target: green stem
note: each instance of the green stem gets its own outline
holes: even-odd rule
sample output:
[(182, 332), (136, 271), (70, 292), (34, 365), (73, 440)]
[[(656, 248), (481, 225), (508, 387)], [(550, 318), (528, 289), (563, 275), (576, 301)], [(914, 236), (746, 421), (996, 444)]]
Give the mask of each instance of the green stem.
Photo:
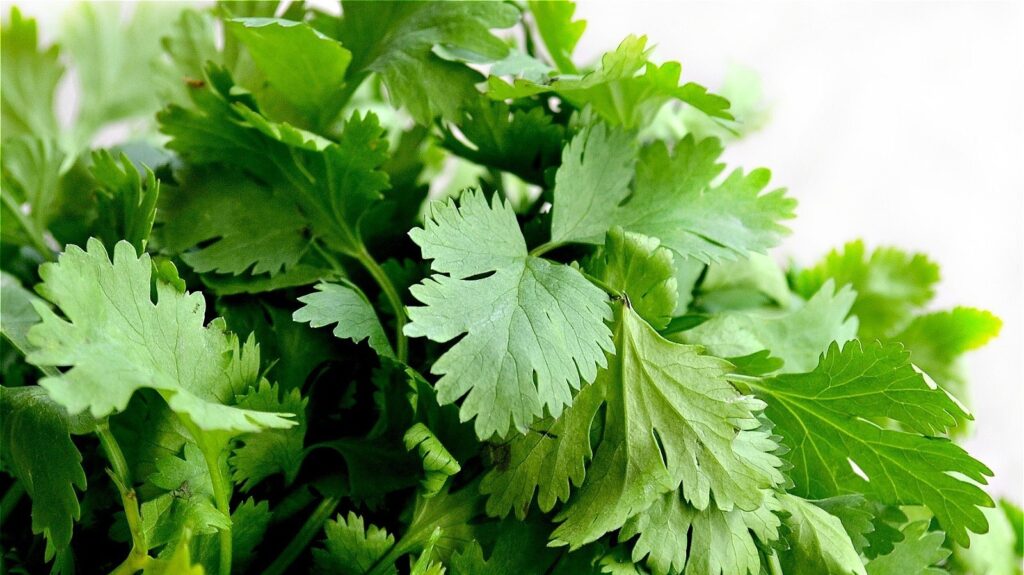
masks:
[(408, 347), (404, 329), (407, 319), (405, 309), (397, 290), (392, 282), (383, 269), (371, 255), (364, 248), (355, 258), (364, 266), (374, 279), (384, 294), (395, 313), (396, 323), (396, 330), (395, 337), (398, 360), (404, 364), (408, 361)]
[[(230, 503), (232, 488), (228, 482), (226, 474), (221, 461), (220, 453), (210, 453), (210, 449), (202, 449), (210, 472), (216, 508), (230, 520), (231, 514)], [(231, 575), (232, 555), (232, 527), (219, 531), (219, 544), (220, 548), (219, 569), (220, 575)]]
[(16, 480), (8, 489), (0, 502), (0, 524), (3, 524), (4, 520), (11, 514), (20, 502), (26, 492), (22, 483)]
[(324, 524), (334, 512), (340, 502), (340, 498), (334, 497), (326, 497), (320, 503), (306, 521), (295, 536), (269, 567), (263, 571), (263, 575), (279, 575), (286, 573), (288, 569), (310, 542), (321, 530)]
[(21, 210), (21, 208), (9, 194), (7, 195), (0, 195), (4, 204), (6, 204), (9, 210), (15, 218), (20, 227), (25, 231), (33, 248), (37, 250), (43, 258), (49, 261), (55, 261), (55, 257), (53, 251), (46, 245), (42, 234)]
[(772, 553), (768, 558), (768, 562), (769, 570), (771, 575), (783, 575), (783, 573), (779, 560), (777, 553)]
[(152, 558), (147, 555), (137, 556), (133, 553), (112, 571), (111, 571), (110, 575), (134, 575), (147, 567)]
[(624, 298), (624, 292), (613, 287), (602, 280), (581, 270), (581, 274), (588, 280), (614, 298)]
[(538, 257), (546, 253), (563, 245), (565, 245), (560, 242), (547, 242), (535, 248), (529, 252), (530, 256)]
[(112, 467), (107, 472), (119, 492), (132, 540), (132, 548), (127, 558), (113, 573), (134, 573), (143, 567), (149, 558), (147, 538), (144, 530), (137, 496), (132, 486), (128, 464), (121, 449), (106, 420), (97, 424), (95, 432)]

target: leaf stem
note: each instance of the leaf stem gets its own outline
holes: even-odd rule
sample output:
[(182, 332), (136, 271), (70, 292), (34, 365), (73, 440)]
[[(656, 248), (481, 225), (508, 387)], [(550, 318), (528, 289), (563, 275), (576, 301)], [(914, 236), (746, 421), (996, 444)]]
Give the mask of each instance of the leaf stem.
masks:
[(396, 288), (391, 280), (383, 269), (364, 247), (355, 257), (368, 271), (381, 289), (395, 313), (396, 326), (395, 339), (398, 360), (404, 364), (408, 359), (408, 346), (404, 330), (407, 318), (404, 306)]
[(8, 193), (5, 195), (0, 195), (4, 204), (6, 204), (9, 210), (14, 216), (20, 227), (25, 231), (32, 246), (45, 260), (53, 262), (56, 259), (52, 250), (47, 246), (42, 234), (21, 210), (21, 208)]
[(133, 488), (127, 462), (116, 438), (110, 429), (108, 421), (104, 419), (96, 425), (95, 432), (106, 455), (111, 465), (107, 472), (119, 492), (132, 540), (132, 548), (128, 557), (114, 572), (133, 573), (144, 566), (149, 559), (147, 538), (143, 526), (137, 495)]
[(613, 287), (602, 280), (585, 272), (580, 269), (580, 273), (588, 280), (614, 298), (622, 299), (625, 295), (624, 292)]
[(548, 242), (536, 247), (528, 252), (530, 256), (538, 257), (552, 250), (562, 246), (564, 244), (560, 242)]
[(8, 489), (0, 502), (0, 523), (1, 525), (14, 510), (20, 502), (26, 491), (23, 485), (20, 481), (15, 481)]
[(299, 555), (309, 544), (315, 535), (320, 532), (324, 524), (334, 512), (340, 502), (340, 497), (325, 497), (315, 509), (300, 529), (286, 547), (263, 573), (263, 575), (280, 575), (286, 572)]
[[(202, 449), (210, 473), (216, 508), (227, 517), (230, 523), (231, 514), (230, 503), (232, 488), (227, 479), (226, 468), (226, 462), (219, 452), (213, 453), (208, 449)], [(233, 526), (219, 531), (219, 545), (220, 549), (219, 570), (219, 575), (231, 575), (232, 555), (232, 534)]]
[(783, 572), (779, 560), (777, 553), (773, 553), (768, 556), (768, 564), (769, 570), (771, 575), (783, 575)]

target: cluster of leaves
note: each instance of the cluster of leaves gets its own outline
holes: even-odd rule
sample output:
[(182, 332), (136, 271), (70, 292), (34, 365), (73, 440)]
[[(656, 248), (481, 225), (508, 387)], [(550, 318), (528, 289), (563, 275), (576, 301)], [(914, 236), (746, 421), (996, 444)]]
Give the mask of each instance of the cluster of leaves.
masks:
[[(997, 506), (981, 487), (992, 472), (949, 439), (966, 431), (965, 382), (957, 360), (998, 333), (1000, 320), (974, 308), (926, 312), (939, 272), (926, 257), (851, 243), (810, 269), (785, 271), (764, 253), (779, 243), (796, 203), (782, 189), (770, 189), (767, 169), (723, 171), (722, 143), (756, 124), (754, 113), (681, 78), (679, 63), (654, 64), (645, 37), (630, 36), (591, 67), (572, 58), (585, 25), (565, 2), (342, 2), (339, 15), (293, 3), (224, 3), (205, 11), (142, 3), (125, 19), (115, 4), (74, 6), (58, 43), (42, 46), (34, 23), (14, 9), (3, 28), (2, 467), (3, 570), (117, 573), (566, 574), (606, 573), (671, 575), (1019, 573), (1021, 511), (1006, 501)], [(55, 115), (58, 87), (75, 81), (80, 109), (65, 123)], [(111, 124), (128, 125), (129, 141), (111, 150), (88, 151)]]

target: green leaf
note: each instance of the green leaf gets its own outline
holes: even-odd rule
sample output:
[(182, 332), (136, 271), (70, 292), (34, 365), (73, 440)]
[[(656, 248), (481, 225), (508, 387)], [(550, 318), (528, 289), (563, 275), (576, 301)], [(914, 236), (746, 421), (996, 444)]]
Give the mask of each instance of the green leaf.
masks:
[(629, 517), (647, 508), (660, 494), (680, 489), (682, 498), (696, 509), (718, 508), (754, 510), (763, 503), (762, 489), (783, 483), (779, 459), (772, 454), (776, 446), (755, 415), (765, 406), (751, 397), (741, 395), (724, 379), (730, 365), (720, 359), (699, 354), (699, 348), (666, 341), (630, 308), (620, 305), (615, 331), (616, 354), (591, 386), (604, 395), (606, 406), (603, 437), (579, 491), (555, 518), (562, 523), (552, 534), (553, 543), (570, 545), (572, 550), (622, 526)]
[(725, 167), (717, 162), (722, 150), (718, 140), (711, 139), (698, 142), (689, 136), (677, 144), (672, 155), (661, 141), (642, 148), (637, 161), (632, 194), (627, 186), (632, 176), (634, 158), (631, 137), (621, 131), (597, 124), (580, 132), (563, 152), (563, 164), (556, 176), (551, 242), (599, 243), (612, 225), (621, 225), (624, 229), (657, 238), (680, 258), (692, 258), (705, 262), (746, 258), (751, 251), (760, 252), (776, 245), (788, 230), (778, 222), (792, 217), (795, 204), (781, 189), (762, 194), (771, 176), (767, 170), (759, 169), (745, 175), (738, 169), (716, 185), (712, 183)]
[(149, 484), (163, 491), (161, 495), (144, 502), (141, 507), (143, 527), (149, 547), (153, 548), (176, 540), (185, 527), (198, 533), (208, 534), (231, 528), (231, 520), (215, 507), (213, 500), (213, 484), (204, 456), (196, 445), (188, 442), (181, 457), (175, 454), (164, 456), (156, 462), (156, 472), (146, 480)]
[(448, 451), (430, 429), (421, 423), (415, 423), (404, 435), (403, 440), (407, 450), (411, 451), (415, 449), (422, 462), (425, 476), (421, 481), (421, 494), (427, 498), (432, 497), (438, 493), (448, 478), (458, 473), (461, 469), (459, 463)]
[(806, 298), (815, 292), (831, 278), (838, 286), (851, 285), (858, 295), (852, 311), (860, 321), (859, 335), (866, 340), (888, 336), (908, 322), (913, 312), (928, 303), (934, 295), (934, 286), (939, 278), (939, 267), (922, 254), (909, 254), (894, 248), (880, 248), (867, 255), (863, 242), (858, 240), (845, 245), (842, 251), (833, 250), (815, 267), (801, 271), (794, 279), (794, 290)]
[(848, 287), (835, 291), (832, 283), (826, 283), (806, 304), (796, 309), (783, 311), (771, 310), (728, 311), (717, 314), (694, 328), (679, 334), (678, 339), (685, 342), (703, 345), (713, 354), (723, 357), (740, 357), (764, 350), (770, 351), (772, 356), (784, 360), (782, 372), (786, 373), (811, 371), (817, 364), (820, 357), (833, 341), (842, 344), (856, 337), (857, 320), (848, 316), (856, 295)]
[(71, 245), (57, 263), (42, 265), (40, 293), (58, 307), (65, 320), (43, 305), (35, 306), (43, 321), (29, 331), (29, 342), (38, 348), (28, 355), (28, 361), (39, 366), (66, 366), (71, 368), (57, 377), (45, 377), (40, 384), (73, 415), (86, 410), (96, 419), (125, 409), (134, 391), (145, 388), (156, 389), (174, 411), (205, 431), (254, 432), (264, 428), (285, 428), (295, 424), (284, 414), (254, 412), (231, 406), (235, 396), (244, 392), (257, 381), (258, 353), (253, 344), (241, 349), (237, 338), (224, 331), (222, 319), (205, 326), (205, 302), (201, 294), (180, 293), (173, 286), (158, 280), (156, 304), (150, 297), (152, 266), (149, 255), (136, 256), (134, 248), (126, 242), (117, 243), (112, 262), (100, 240), (90, 239), (87, 251)]
[[(35, 308), (36, 305), (46, 305), (41, 299), (21, 286), (17, 278), (4, 271), (0, 271), (0, 308), (3, 312), (0, 316), (0, 333), (10, 341), (23, 355), (27, 355), (32, 348), (27, 337), (30, 328), (40, 322), (40, 317)], [(56, 371), (51, 369), (49, 375), (56, 375)]]
[(269, 476), (278, 473), (284, 474), (286, 486), (295, 480), (305, 455), (304, 444), (306, 429), (306, 410), (308, 399), (302, 397), (298, 388), (282, 393), (278, 387), (264, 380), (252, 390), (236, 399), (239, 408), (260, 412), (272, 413), (279, 412), (295, 414), (297, 425), (283, 429), (272, 429), (238, 436), (243, 445), (236, 447), (229, 461), (233, 469), (232, 477), (243, 491), (248, 491)]
[(41, 139), (30, 135), (7, 137), (6, 132), (3, 144), (3, 153), (0, 157), (0, 192), (2, 216), (5, 223), (0, 232), (0, 237), (3, 241), (20, 245), (30, 244), (44, 256), (48, 256), (50, 251), (45, 242), (44, 233), (61, 207), (60, 187), (61, 169), (65, 156), (58, 148), (55, 141)]
[(371, 72), (379, 73), (393, 104), (405, 106), (411, 115), (421, 124), (429, 124), (436, 115), (452, 120), (456, 119), (458, 111), (479, 94), (473, 84), (483, 79), (481, 75), (463, 64), (444, 60), (432, 51), (437, 45), (475, 55), (474, 61), (495, 61), (504, 57), (508, 51), (507, 44), (489, 32), (490, 28), (508, 28), (518, 21), (518, 12), (512, 5), (501, 2), (412, 3), (390, 1), (370, 2), (345, 1), (339, 35), (342, 42), (353, 54), (348, 77), (358, 78)]
[(789, 289), (785, 272), (771, 256), (758, 253), (750, 253), (748, 258), (734, 261), (717, 262), (708, 266), (707, 272), (700, 286), (700, 302), (702, 306), (713, 311), (719, 309), (734, 309), (751, 306), (746, 302), (753, 302), (756, 306), (775, 304), (784, 307), (789, 306), (793, 297)]
[(474, 163), (509, 172), (532, 184), (543, 185), (545, 169), (558, 164), (561, 153), (565, 129), (540, 107), (513, 110), (504, 102), (495, 102), (481, 97), (466, 105), (457, 121), (458, 134), (452, 126), (444, 126), (442, 145), (453, 153)]
[(160, 189), (159, 183), (150, 169), (145, 167), (146, 180), (142, 180), (140, 173), (124, 153), (119, 156), (120, 163), (107, 151), (93, 153), (91, 172), (97, 183), (98, 208), (100, 219), (97, 227), (106, 248), (113, 250), (116, 243), (122, 240), (128, 241), (140, 253), (144, 252), (152, 231)]
[[(75, 488), (83, 492), (86, 487), (86, 476), (81, 465), (82, 457), (69, 435), (69, 417), (64, 408), (51, 400), (45, 391), (38, 386), (11, 388), (0, 386), (0, 446), (5, 470), (9, 471), (22, 485), (32, 501), (32, 532), (46, 536), (46, 559), (51, 561), (56, 553), (69, 549), (74, 523), (80, 516), (80, 507)], [(5, 301), (4, 314), (6, 320), (7, 310)]]
[(962, 568), (964, 572), (991, 575), (1018, 575), (1021, 571), (1021, 560), (1016, 548), (1016, 539), (1013, 526), (1008, 517), (1000, 508), (983, 510), (989, 527), (988, 532), (972, 535), (970, 539), (970, 547), (959, 545), (953, 547), (954, 563)]
[(572, 21), (576, 7), (574, 3), (569, 1), (542, 1), (530, 0), (529, 7), (538, 31), (553, 62), (562, 73), (571, 74), (578, 73), (572, 61), (572, 55), (578, 42), (586, 27), (586, 21), (580, 20)]
[[(942, 575), (947, 572), (939, 567), (931, 567), (942, 562), (950, 555), (950, 550), (942, 546), (946, 535), (940, 531), (929, 531), (927, 521), (918, 521), (907, 525), (903, 530), (904, 540), (896, 544), (891, 553), (877, 557), (868, 563), (866, 567), (867, 575)], [(993, 573), (995, 572), (986, 570), (978, 573)]]
[(517, 575), (525, 573), (546, 573), (558, 556), (558, 551), (545, 547), (548, 530), (546, 524), (535, 521), (506, 520), (498, 526), (498, 536), (486, 561), (479, 541), (471, 541), (466, 549), (453, 555), (449, 563), (452, 575)]
[(875, 527), (872, 521), (873, 517), (873, 510), (870, 503), (860, 494), (850, 494), (810, 501), (815, 505), (819, 507), (829, 514), (839, 519), (849, 537), (855, 549), (859, 553), (870, 545), (866, 535), (874, 533)]
[(783, 492), (778, 497), (783, 511), (789, 515), (783, 520), (789, 530), (788, 541), (790, 549), (780, 554), (780, 562), (784, 573), (795, 575), (819, 575), (823, 574), (836, 575), (865, 575), (865, 569), (840, 520), (807, 500)]
[(292, 320), (302, 323), (309, 323), (312, 327), (317, 328), (335, 324), (333, 333), (337, 338), (350, 339), (357, 343), (367, 339), (369, 345), (380, 355), (384, 357), (395, 358), (394, 352), (389, 342), (374, 308), (359, 289), (349, 285), (329, 283), (316, 284), (317, 291), (298, 298), (304, 305), (294, 312)]
[(686, 503), (679, 492), (674, 491), (662, 495), (647, 509), (630, 518), (620, 532), (618, 541), (623, 542), (639, 535), (632, 552), (632, 560), (638, 564), (643, 561), (654, 575), (682, 573), (707, 575), (758, 574), (761, 562), (758, 545), (766, 545), (778, 539), (780, 520), (775, 514), (780, 508), (780, 504), (771, 492), (764, 494), (763, 505), (752, 511), (746, 511), (736, 508), (726, 512), (714, 507), (698, 510)]
[[(346, 519), (340, 513), (336, 519), (325, 524), (326, 541), (324, 549), (314, 549), (313, 554), (316, 572), (335, 575), (364, 575), (395, 545), (395, 539), (383, 529), (372, 525), (365, 528), (363, 518), (350, 511)], [(398, 574), (393, 566), (377, 572), (384, 574)]]
[(192, 562), (190, 550), (191, 531), (186, 528), (172, 552), (161, 558), (147, 561), (141, 575), (205, 575), (206, 571), (201, 564)]
[(186, 263), (199, 273), (212, 272), (237, 275), (245, 273), (275, 275), (296, 265), (310, 244), (304, 234), (306, 223), (284, 190), (268, 188), (232, 170), (212, 168), (190, 172), (183, 177), (180, 186), (169, 189), (163, 194), (160, 209), (161, 226), (160, 231), (161, 247), (167, 252), (180, 255)]
[(902, 343), (910, 350), (913, 363), (927, 373), (944, 389), (961, 399), (967, 399), (966, 380), (961, 371), (959, 359), (965, 352), (982, 347), (999, 334), (1003, 322), (988, 311), (958, 306), (951, 310), (929, 313), (917, 316), (892, 339)]
[(0, 85), (0, 102), (2, 106), (2, 118), (5, 156), (7, 152), (7, 139), (19, 137), (35, 137), (45, 141), (54, 139), (59, 135), (55, 105), (56, 88), (64, 72), (64, 66), (59, 62), (60, 50), (56, 44), (44, 50), (39, 45), (37, 26), (35, 19), (26, 19), (16, 6), (12, 6), (10, 16), (2, 31), (3, 50), (0, 65), (4, 71)]
[(431, 259), (435, 275), (410, 290), (414, 297), (424, 305), (410, 307), (405, 333), (411, 337), (425, 337), (443, 343), (466, 334), (432, 365), (431, 372), (442, 376), (436, 384), (439, 402), (449, 404), (464, 396), (460, 413), (464, 420), (474, 418), (478, 438), (507, 434), (510, 421), (521, 433), (547, 409), (556, 418), (572, 400), (572, 391), (595, 378), (598, 366), (604, 364), (604, 352), (612, 349), (610, 333), (603, 321), (611, 317), (605, 294), (588, 282), (577, 270), (528, 255), (524, 238), (511, 207), (496, 196), (489, 206), (483, 194), (472, 190), (464, 194), (458, 207), (454, 201), (433, 205), (423, 227), (409, 233), (426, 259)]
[(608, 234), (603, 248), (596, 252), (584, 265), (587, 272), (612, 287), (626, 293), (633, 309), (655, 329), (663, 329), (673, 317), (678, 295), (672, 252), (660, 246), (656, 239), (625, 231), (616, 226)]
[(324, 127), (336, 117), (344, 103), (345, 76), (353, 55), (338, 42), (318, 32), (305, 23), (273, 18), (238, 18), (227, 21), (226, 26), (246, 47), (259, 68), (266, 75), (266, 81), (308, 118), (311, 126)]
[[(768, 404), (766, 413), (792, 450), (785, 456), (795, 467), (788, 473), (795, 483), (795, 495), (820, 498), (855, 492), (888, 504), (928, 506), (955, 542), (967, 542), (967, 530), (984, 533), (987, 523), (980, 507), (992, 506), (992, 499), (973, 482), (983, 483), (991, 471), (949, 440), (932, 436), (953, 425), (963, 410), (942, 391), (930, 387), (908, 361), (908, 355), (899, 345), (874, 343), (863, 347), (857, 340), (840, 348), (834, 343), (812, 373), (780, 375), (750, 387)], [(907, 431), (883, 427), (871, 420), (891, 420)]]
[(646, 46), (647, 37), (630, 35), (615, 50), (604, 55), (598, 68), (583, 75), (566, 75), (544, 83), (533, 82), (526, 78), (516, 78), (511, 85), (496, 76), (488, 77), (488, 95), (496, 100), (514, 99), (554, 92), (578, 109), (589, 107), (607, 122), (630, 129), (640, 128), (651, 123), (660, 109), (670, 101), (677, 100), (687, 103), (709, 115), (720, 119), (731, 120), (728, 100), (707, 92), (706, 88), (692, 82), (680, 86), (681, 67), (678, 62), (668, 62), (659, 66), (647, 60), (651, 50)]

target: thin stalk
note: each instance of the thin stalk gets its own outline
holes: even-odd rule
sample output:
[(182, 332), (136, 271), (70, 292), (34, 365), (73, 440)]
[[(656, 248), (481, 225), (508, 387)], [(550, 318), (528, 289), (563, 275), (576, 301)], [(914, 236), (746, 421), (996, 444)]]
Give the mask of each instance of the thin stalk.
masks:
[(392, 282), (383, 269), (365, 248), (355, 257), (368, 271), (381, 289), (395, 313), (396, 323), (395, 338), (398, 360), (404, 364), (408, 359), (408, 346), (404, 330), (407, 319), (405, 309), (397, 290)]
[(581, 270), (582, 275), (588, 280), (614, 298), (623, 298), (624, 292), (613, 287), (602, 280)]
[(320, 503), (306, 521), (295, 536), (269, 567), (263, 571), (263, 575), (283, 575), (288, 569), (312, 540), (321, 530), (324, 524), (332, 515), (340, 502), (340, 498), (334, 497), (326, 497)]
[(133, 573), (142, 568), (149, 559), (147, 539), (142, 523), (137, 495), (133, 489), (127, 462), (121, 449), (106, 420), (102, 420), (96, 427), (95, 432), (111, 465), (107, 472), (119, 492), (132, 540), (132, 548), (128, 557), (113, 573)]
[(16, 219), (17, 223), (26, 233), (33, 247), (39, 252), (42, 257), (48, 261), (55, 261), (55, 257), (53, 252), (46, 244), (41, 233), (22, 211), (10, 195), (3, 195), (2, 199)]
[(20, 502), (26, 491), (23, 485), (20, 481), (15, 481), (8, 489), (0, 502), (0, 525), (11, 514)]
[(769, 570), (771, 575), (783, 575), (783, 572), (779, 560), (777, 553), (773, 553), (768, 556), (768, 564)]
[[(229, 484), (218, 454), (211, 454), (204, 448), (204, 453), (211, 476), (215, 505), (218, 510), (230, 519), (231, 515), (230, 503), (232, 488)], [(232, 555), (232, 528), (219, 530), (219, 571), (220, 575), (231, 575)]]
[(546, 253), (563, 245), (561, 242), (547, 242), (535, 248), (529, 252), (530, 256), (538, 257)]

